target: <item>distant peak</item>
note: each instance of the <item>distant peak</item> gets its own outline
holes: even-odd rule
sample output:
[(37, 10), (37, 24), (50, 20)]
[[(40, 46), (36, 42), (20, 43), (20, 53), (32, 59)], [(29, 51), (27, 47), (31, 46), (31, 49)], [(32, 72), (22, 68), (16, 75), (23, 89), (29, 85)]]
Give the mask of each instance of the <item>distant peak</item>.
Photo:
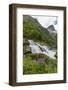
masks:
[(50, 25), (47, 27), (48, 31), (52, 33), (52, 32), (56, 33), (56, 31), (54, 25)]

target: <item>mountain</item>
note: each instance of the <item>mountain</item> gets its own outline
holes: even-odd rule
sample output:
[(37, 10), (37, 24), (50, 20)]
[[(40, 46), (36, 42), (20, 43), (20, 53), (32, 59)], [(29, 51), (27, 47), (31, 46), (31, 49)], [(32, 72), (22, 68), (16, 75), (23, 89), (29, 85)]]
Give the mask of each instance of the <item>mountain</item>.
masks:
[(56, 33), (56, 31), (54, 27), (54, 25), (51, 25), (47, 27), (47, 28), (50, 33)]
[(23, 38), (27, 40), (30, 39), (31, 39), (37, 42), (37, 41), (42, 43), (42, 42), (46, 44), (50, 47), (52, 48), (56, 48), (57, 47), (56, 44), (57, 46), (56, 42), (57, 43), (56, 39), (57, 41), (57, 36), (55, 35), (54, 37), (53, 34), (50, 33), (47, 29), (47, 28), (42, 27), (42, 26), (38, 21), (38, 20), (28, 15), (23, 15)]

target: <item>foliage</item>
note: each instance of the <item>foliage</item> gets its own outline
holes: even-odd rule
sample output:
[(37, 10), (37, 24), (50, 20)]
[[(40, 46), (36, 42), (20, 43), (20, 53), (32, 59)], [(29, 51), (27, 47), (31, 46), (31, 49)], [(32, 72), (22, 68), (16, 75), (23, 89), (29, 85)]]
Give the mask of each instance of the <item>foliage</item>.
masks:
[(31, 55), (31, 53), (27, 55), (26, 57), (29, 55), (32, 59), (43, 58), (47, 58), (48, 60), (49, 57), (47, 55), (39, 53), (33, 53), (35, 54), (32, 53)]
[[(50, 49), (54, 49), (53, 48), (57, 49), (57, 35), (58, 34), (54, 35), (50, 33), (49, 32), (46, 28), (42, 27), (39, 22), (35, 19), (28, 15), (23, 15), (23, 39), (24, 37), (23, 44), (23, 50), (24, 54), (23, 67), (23, 74), (36, 74), (51, 73), (57, 73), (57, 60), (56, 61), (57, 58), (57, 52), (55, 56), (56, 58), (56, 59), (52, 59), (47, 56), (48, 55), (40, 54), (35, 53), (37, 54), (34, 54), (30, 52), (30, 51), (28, 39), (30, 39), (34, 41), (35, 42), (37, 42), (41, 44), (42, 45), (47, 45)], [(38, 61), (41, 57), (41, 60), (44, 59), (44, 62), (38, 62), (37, 59)]]
[(29, 50), (29, 46), (27, 45), (23, 45), (23, 51), (24, 53), (28, 51)]
[[(41, 26), (39, 22), (35, 19), (28, 15), (24, 15), (23, 18), (24, 18), (23, 23), (23, 34), (24, 38), (29, 39), (31, 39), (35, 41), (38, 41), (47, 43), (50, 47), (55, 48), (57, 47), (56, 44), (57, 46), (56, 41), (57, 43), (56, 39), (57, 41), (56, 36), (57, 38), (56, 34), (55, 37), (52, 33), (52, 36), (50, 32), (49, 34), (49, 31), (45, 28)], [(53, 38), (53, 36), (54, 36), (54, 37)]]
[(55, 57), (57, 58), (57, 53), (56, 51)]
[[(50, 73), (57, 73), (57, 60), (53, 60), (49, 59), (43, 63), (40, 63), (36, 61), (34, 57), (36, 55), (31, 56), (33, 55), (30, 56), (29, 54), (28, 56), (24, 58), (23, 65), (23, 74), (37, 74)], [(41, 55), (41, 54), (40, 53), (40, 55)], [(34, 58), (34, 59), (33, 60), (33, 58)]]

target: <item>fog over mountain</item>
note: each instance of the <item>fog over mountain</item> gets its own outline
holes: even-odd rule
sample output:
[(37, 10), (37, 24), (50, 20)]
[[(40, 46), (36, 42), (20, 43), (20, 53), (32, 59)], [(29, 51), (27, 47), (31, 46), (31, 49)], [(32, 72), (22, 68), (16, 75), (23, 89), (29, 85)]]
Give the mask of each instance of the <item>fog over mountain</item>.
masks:
[(57, 31), (54, 26), (55, 25), (51, 25), (47, 27), (47, 30), (51, 33), (57, 33)]
[(44, 27), (46, 28), (50, 26), (51, 25), (53, 25), (56, 31), (57, 29), (58, 31), (58, 21), (57, 23), (58, 17), (56, 16), (48, 16), (44, 15), (46, 16), (40, 15), (41, 16), (37, 15), (39, 16), (36, 15), (35, 16), (31, 16), (36, 19), (37, 19), (40, 24)]
[[(57, 38), (57, 35), (53, 33), (50, 33), (56, 31), (53, 25), (52, 25), (47, 28), (43, 27), (36, 18), (33, 17), (29, 15), (23, 15), (23, 24), (24, 28), (23, 26), (24, 35), (23, 33), (24, 37), (24, 38), (29, 39), (31, 39), (35, 41), (38, 41), (46, 43), (49, 47), (56, 48), (56, 46), (57, 40), (56, 42)], [(46, 21), (45, 20), (45, 22), (46, 22)]]
[(23, 15), (23, 30), (22, 28), (23, 34), (23, 74), (27, 75), (28, 74), (42, 74), (46, 73), (44, 74), (49, 73), (49, 74), (52, 73), (57, 73), (57, 33), (53, 33), (57, 31), (57, 28), (56, 30), (55, 25), (58, 23), (55, 21), (55, 17), (38, 16), (24, 15)]

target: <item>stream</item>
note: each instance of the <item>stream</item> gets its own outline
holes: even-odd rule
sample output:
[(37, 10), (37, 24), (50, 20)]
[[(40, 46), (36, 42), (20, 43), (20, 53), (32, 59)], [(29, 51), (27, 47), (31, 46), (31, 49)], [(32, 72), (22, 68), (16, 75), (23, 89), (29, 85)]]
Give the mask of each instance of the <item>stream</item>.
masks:
[(55, 50), (51, 50), (47, 47), (49, 46), (43, 45), (38, 44), (40, 43), (35, 42), (32, 40), (28, 40), (29, 44), (29, 46), (31, 50), (32, 53), (40, 53), (45, 54), (51, 58), (54, 59), (56, 58), (54, 57), (56, 53)]

